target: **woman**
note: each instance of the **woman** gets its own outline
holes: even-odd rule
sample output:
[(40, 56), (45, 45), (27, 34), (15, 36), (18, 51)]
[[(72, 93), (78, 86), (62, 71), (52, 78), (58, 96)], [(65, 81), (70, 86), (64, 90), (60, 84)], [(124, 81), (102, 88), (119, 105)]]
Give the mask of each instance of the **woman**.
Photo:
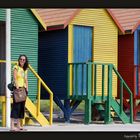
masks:
[[(18, 60), (18, 64), (14, 66), (13, 71), (13, 77), (16, 89), (18, 89), (24, 87), (26, 89), (26, 93), (28, 93), (28, 85), (27, 72), (28, 64), (28, 60), (26, 55), (20, 55)], [(25, 130), (20, 124), (20, 120), (24, 118), (25, 108), (25, 101), (17, 103), (16, 103), (14, 99), (14, 95), (13, 98), (13, 104), (11, 112), (11, 131), (16, 131)], [(15, 119), (17, 119), (17, 128), (14, 124)]]

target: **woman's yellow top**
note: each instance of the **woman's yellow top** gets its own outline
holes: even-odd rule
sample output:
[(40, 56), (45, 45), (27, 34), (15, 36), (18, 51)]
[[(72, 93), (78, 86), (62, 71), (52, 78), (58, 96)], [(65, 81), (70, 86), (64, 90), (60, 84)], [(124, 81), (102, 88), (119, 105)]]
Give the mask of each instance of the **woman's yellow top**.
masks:
[(27, 77), (27, 69), (25, 72), (23, 68), (17, 65), (16, 65), (12, 68), (17, 70), (16, 83), (17, 83), (19, 87), (25, 87), (26, 89), (25, 77)]

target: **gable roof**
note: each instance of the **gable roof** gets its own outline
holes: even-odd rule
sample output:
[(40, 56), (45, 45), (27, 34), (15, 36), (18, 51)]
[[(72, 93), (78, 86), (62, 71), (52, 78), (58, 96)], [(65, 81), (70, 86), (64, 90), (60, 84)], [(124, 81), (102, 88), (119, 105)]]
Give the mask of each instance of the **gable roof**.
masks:
[(126, 33), (133, 33), (137, 28), (140, 24), (140, 8), (138, 9), (126, 8), (128, 9), (124, 8), (119, 8), (115, 9), (108, 9), (112, 15), (112, 17), (114, 17), (123, 29), (125, 32)]
[(43, 27), (45, 30), (46, 28), (46, 26), (44, 22), (40, 16), (36, 11), (35, 9), (30, 9), (31, 11), (40, 23)]
[(46, 9), (42, 8), (40, 9), (32, 9), (33, 14), (39, 19), (45, 30), (49, 30), (64, 29), (72, 19), (80, 10), (81, 9), (73, 9), (59, 8), (55, 9), (51, 8), (52, 9), (47, 8), (49, 9), (45, 8)]
[[(75, 9), (59, 8), (56, 9), (52, 8), (41, 8), (39, 9), (31, 9), (31, 10), (36, 17), (40, 22), (44, 28), (45, 30), (49, 30), (64, 29), (74, 17), (75, 15), (79, 13), (81, 9)], [(122, 33), (124, 33), (125, 32), (120, 24), (110, 10), (111, 9), (107, 9), (107, 11), (114, 21)]]

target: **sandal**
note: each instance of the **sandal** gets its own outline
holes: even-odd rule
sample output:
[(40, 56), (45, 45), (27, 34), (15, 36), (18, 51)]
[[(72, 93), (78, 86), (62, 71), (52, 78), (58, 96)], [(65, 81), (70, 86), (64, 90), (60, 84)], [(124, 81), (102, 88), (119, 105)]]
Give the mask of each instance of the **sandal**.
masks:
[(16, 130), (15, 129), (11, 129), (10, 132), (16, 132)]
[(23, 131), (27, 131), (27, 129), (20, 127), (22, 128), (18, 128)]
[(11, 132), (19, 132), (21, 130), (19, 129), (10, 129)]

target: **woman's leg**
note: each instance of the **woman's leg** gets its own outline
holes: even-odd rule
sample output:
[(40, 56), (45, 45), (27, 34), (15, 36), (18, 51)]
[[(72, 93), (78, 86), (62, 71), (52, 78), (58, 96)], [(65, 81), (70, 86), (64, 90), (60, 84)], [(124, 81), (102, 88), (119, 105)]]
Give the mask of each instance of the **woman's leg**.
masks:
[(24, 130), (22, 126), (21, 125), (21, 120), (24, 119), (25, 109), (25, 101), (23, 102), (21, 102), (20, 105), (19, 118), (17, 122), (17, 127), (22, 130)]
[(14, 118), (11, 118), (11, 128), (12, 130), (15, 129), (14, 120)]
[(16, 127), (15, 128), (15, 124), (14, 120), (16, 119), (12, 118), (11, 119), (11, 129), (12, 131), (16, 131), (20, 130)]
[(19, 116), (20, 104), (19, 103), (15, 103), (15, 101), (13, 97), (13, 102), (11, 112), (11, 130), (19, 130), (15, 125), (14, 121), (19, 118)]
[(20, 119), (17, 119), (17, 128), (20, 129), (22, 128), (20, 123)]

